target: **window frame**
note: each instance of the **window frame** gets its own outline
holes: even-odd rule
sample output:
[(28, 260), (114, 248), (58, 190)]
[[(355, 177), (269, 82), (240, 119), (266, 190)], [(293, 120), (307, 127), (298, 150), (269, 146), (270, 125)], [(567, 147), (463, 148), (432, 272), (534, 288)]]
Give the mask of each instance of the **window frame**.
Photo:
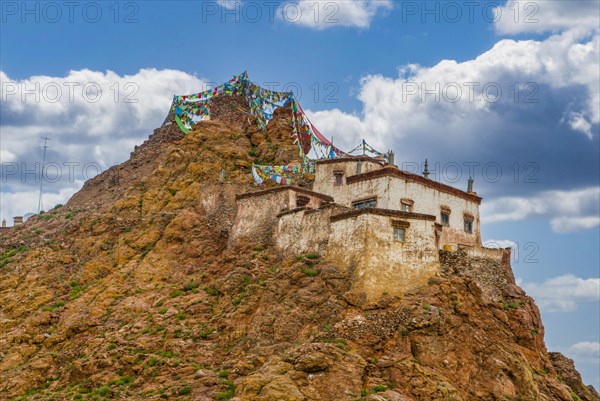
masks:
[[(406, 243), (408, 232), (408, 228), (410, 227), (410, 223), (406, 221), (397, 220), (393, 220), (391, 221), (392, 229), (392, 238), (394, 242)], [(397, 232), (402, 232), (402, 240), (398, 239)]]
[(296, 195), (296, 207), (298, 208), (306, 206), (310, 203), (310, 197), (301, 195)]
[(333, 185), (336, 187), (343, 186), (344, 184), (343, 180), (344, 176), (344, 172), (342, 171), (333, 171), (334, 179)]
[[(400, 200), (400, 210), (404, 212), (413, 212), (414, 201), (410, 199), (404, 198)], [(406, 207), (406, 211), (405, 209)]]
[[(352, 202), (352, 208), (356, 210), (359, 210), (372, 208), (376, 208), (378, 200), (377, 197), (369, 197), (371, 198), (366, 198), (357, 200)], [(356, 206), (360, 205), (364, 205), (362, 204), (367, 204), (366, 206), (358, 207)]]
[[(406, 241), (407, 227), (393, 226), (393, 238), (394, 242), (396, 242), (405, 243)], [(401, 239), (399, 239), (397, 233), (402, 233), (401, 235)]]
[[(446, 211), (441, 211), (440, 213), (440, 217), (441, 225), (444, 227), (450, 227), (450, 213)], [(446, 219), (443, 218), (446, 217)]]
[[(469, 234), (473, 234), (474, 230), (474, 219), (466, 216), (464, 217), (464, 221), (463, 228), (465, 233)], [(468, 227), (469, 229), (466, 228)]]

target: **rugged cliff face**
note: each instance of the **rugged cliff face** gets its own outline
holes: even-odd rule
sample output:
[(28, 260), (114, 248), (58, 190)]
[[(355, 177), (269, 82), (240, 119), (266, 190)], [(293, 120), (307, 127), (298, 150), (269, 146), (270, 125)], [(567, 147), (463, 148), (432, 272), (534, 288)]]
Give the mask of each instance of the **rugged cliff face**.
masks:
[(235, 214), (235, 195), (255, 189), (249, 172), (252, 163), (286, 164), (298, 156), (291, 139), (290, 110), (278, 109), (265, 134), (257, 131), (234, 97), (214, 103), (213, 118), (183, 136), (175, 125), (164, 125), (132, 153), (130, 160), (89, 181), (67, 204), (35, 217), (0, 239), (0, 400), (140, 400), (161, 399), (194, 400), (452, 400), (599, 400), (598, 393), (584, 385), (569, 359), (546, 351), (540, 314), (533, 301), (516, 286), (509, 266), (482, 259), (471, 259), (460, 253), (442, 253), (443, 273), (418, 290), (399, 297), (384, 296), (375, 303), (360, 307), (345, 297), (353, 276), (314, 255), (279, 255), (273, 248), (250, 240), (228, 248), (228, 237)]

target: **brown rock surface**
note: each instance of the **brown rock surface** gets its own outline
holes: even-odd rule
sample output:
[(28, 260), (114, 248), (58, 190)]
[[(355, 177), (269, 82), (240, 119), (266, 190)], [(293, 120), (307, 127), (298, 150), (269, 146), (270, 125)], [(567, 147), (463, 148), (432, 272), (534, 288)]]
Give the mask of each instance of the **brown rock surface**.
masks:
[(226, 247), (235, 212), (235, 195), (256, 188), (249, 173), (252, 162), (287, 164), (297, 159), (297, 148), (291, 141), (290, 110), (278, 109), (265, 132), (260, 134), (236, 107), (230, 107), (230, 99), (213, 105), (221, 108), (218, 117), (198, 125), (185, 137), (172, 125), (164, 125), (132, 153), (131, 159), (91, 180), (66, 205), (33, 217), (0, 242), (0, 400), (160, 400), (361, 400), (378, 401), (499, 400), (572, 401), (574, 394), (586, 401), (600, 398), (581, 381), (570, 360), (546, 351), (540, 314), (534, 302), (515, 285), (510, 268), (457, 253), (442, 255), (444, 274), (403, 298), (385, 297), (363, 309), (352, 305), (344, 298), (350, 279), (333, 266), (314, 260), (317, 276), (304, 274), (295, 255), (279, 256), (273, 249), (240, 244), (234, 249)]

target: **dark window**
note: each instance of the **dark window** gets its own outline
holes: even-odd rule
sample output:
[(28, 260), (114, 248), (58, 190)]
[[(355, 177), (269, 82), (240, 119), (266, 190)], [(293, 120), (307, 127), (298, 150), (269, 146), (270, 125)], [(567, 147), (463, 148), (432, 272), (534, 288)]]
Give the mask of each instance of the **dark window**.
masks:
[(464, 222), (464, 231), (467, 233), (472, 234), (473, 232), (473, 220), (467, 219), (465, 219)]
[(296, 207), (301, 207), (305, 206), (310, 202), (310, 198), (305, 196), (297, 196), (296, 201)]
[(449, 221), (449, 213), (442, 212), (441, 215), (441, 222), (443, 226), (448, 227), (450, 226)]
[(393, 230), (394, 241), (400, 242), (404, 242), (405, 240), (406, 229), (403, 227), (394, 227)]
[(343, 174), (341, 173), (334, 173), (334, 185), (337, 186), (342, 186), (343, 184)]
[(411, 212), (411, 205), (403, 203), (401, 204), (402, 208), (401, 210), (405, 212)]
[(366, 200), (353, 202), (353, 207), (356, 209), (375, 208), (377, 205), (377, 200), (375, 199), (368, 199)]

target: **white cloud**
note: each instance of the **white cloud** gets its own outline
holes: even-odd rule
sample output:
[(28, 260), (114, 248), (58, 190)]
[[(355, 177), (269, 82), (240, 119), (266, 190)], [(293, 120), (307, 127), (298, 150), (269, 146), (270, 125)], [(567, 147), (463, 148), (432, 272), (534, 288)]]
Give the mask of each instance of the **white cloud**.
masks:
[(0, 149), (0, 162), (4, 163), (8, 163), (13, 162), (16, 160), (16, 155), (13, 153), (9, 151), (4, 149)]
[(526, 197), (501, 197), (482, 204), (481, 211), (482, 219), (488, 223), (523, 220), (529, 218), (550, 217), (552, 229), (556, 232), (564, 233), (593, 228), (600, 226), (600, 217), (598, 207), (600, 203), (600, 187), (593, 187), (579, 190), (565, 191), (544, 191), (534, 196)]
[(572, 345), (568, 348), (563, 351), (565, 355), (575, 360), (577, 365), (584, 364), (591, 364), (597, 366), (600, 362), (600, 342), (594, 341), (582, 341), (584, 342), (579, 342)]
[(567, 118), (568, 123), (573, 130), (582, 132), (588, 139), (592, 140), (593, 138), (592, 129), (592, 125), (585, 117), (582, 113), (574, 112), (570, 112)]
[(517, 243), (513, 241), (509, 240), (499, 240), (491, 239), (483, 242), (483, 246), (487, 248), (502, 249), (513, 248), (517, 248)]
[[(563, 114), (577, 116), (577, 120), (569, 119), (570, 126), (579, 131), (583, 130), (589, 138), (593, 137), (591, 125), (600, 123), (600, 112), (597, 106), (600, 102), (599, 74), (600, 36), (591, 38), (571, 32), (565, 32), (542, 41), (528, 40), (501, 40), (491, 49), (474, 59), (459, 63), (453, 60), (443, 60), (431, 68), (412, 64), (401, 67), (397, 79), (380, 75), (370, 75), (363, 78), (358, 98), (363, 102), (363, 112), (350, 133), (362, 133), (363, 137), (377, 138), (382, 143), (404, 138), (410, 133), (424, 132), (434, 140), (444, 141), (452, 133), (452, 141), (463, 140), (471, 142), (476, 138), (480, 140), (491, 127), (509, 124), (510, 110), (517, 112), (531, 100), (539, 110), (541, 101), (547, 102), (550, 93), (539, 94), (545, 87), (558, 93), (576, 88), (584, 88), (585, 94), (575, 103), (568, 99), (564, 99)], [(337, 138), (349, 134), (341, 128), (336, 128), (335, 122), (341, 117), (338, 109), (313, 115), (316, 124), (320, 126), (330, 125)], [(561, 120), (560, 116), (548, 116), (551, 123), (558, 125)], [(520, 83), (518, 92), (515, 88), (515, 82)], [(589, 135), (587, 129), (590, 124)]]
[(378, 15), (393, 8), (392, 0), (354, 0), (350, 1), (346, 0), (300, 0), (284, 3), (278, 10), (278, 15), (285, 21), (289, 23), (295, 23), (315, 29), (320, 30), (341, 26), (348, 27), (352, 27), (364, 29), (369, 27), (373, 19)]
[[(34, 202), (30, 202), (31, 192), (39, 186), (36, 163), (41, 163), (42, 137), (48, 135), (51, 139), (46, 162), (57, 162), (63, 169), (64, 179), (58, 182), (46, 185), (48, 199), (47, 206), (54, 202), (64, 202), (68, 196), (78, 189), (74, 184), (73, 177), (66, 173), (65, 163), (78, 163), (77, 176), (81, 177), (82, 170), (86, 163), (94, 163), (102, 170), (127, 159), (135, 144), (141, 143), (154, 129), (162, 124), (174, 94), (185, 94), (201, 91), (204, 86), (204, 81), (195, 76), (175, 70), (142, 69), (131, 75), (120, 75), (110, 71), (102, 72), (85, 69), (69, 71), (65, 77), (33, 76), (23, 80), (14, 80), (0, 70), (1, 125), (2, 147), (0, 155), (3, 164), (2, 175), (2, 218), (37, 210), (37, 195), (33, 195)], [(8, 173), (6, 163), (17, 163), (18, 171), (13, 174)], [(24, 175), (25, 169), (31, 173)]]
[(600, 10), (598, 1), (551, 0), (523, 1), (519, 0), (508, 0), (505, 5), (494, 9), (495, 27), (498, 33), (505, 34), (536, 33), (542, 33), (550, 31), (558, 31), (575, 28), (586, 30), (598, 29), (600, 25)]
[(241, 6), (242, 1), (238, 0), (218, 0), (217, 3), (221, 6), (228, 10), (234, 10)]
[(535, 299), (537, 304), (542, 311), (551, 312), (568, 312), (576, 310), (578, 301), (600, 301), (600, 278), (595, 278), (583, 279), (570, 274), (548, 279), (542, 283), (526, 282), (519, 282), (522, 288), (531, 296)]
[[(14, 216), (22, 216), (27, 213), (36, 213), (37, 211), (39, 196), (39, 192), (34, 190), (11, 193), (9, 192), (2, 192), (0, 198), (0, 208), (2, 212), (1, 218), (7, 220), (7, 223), (10, 227)], [(76, 182), (71, 186), (60, 189), (57, 193), (44, 193), (42, 201), (42, 210), (49, 210), (58, 204), (65, 204), (68, 200), (83, 184), (83, 182)]]
[(555, 218), (551, 220), (551, 226), (554, 231), (560, 233), (566, 233), (583, 230), (595, 228), (600, 226), (600, 216), (587, 216), (583, 217), (561, 217)]

